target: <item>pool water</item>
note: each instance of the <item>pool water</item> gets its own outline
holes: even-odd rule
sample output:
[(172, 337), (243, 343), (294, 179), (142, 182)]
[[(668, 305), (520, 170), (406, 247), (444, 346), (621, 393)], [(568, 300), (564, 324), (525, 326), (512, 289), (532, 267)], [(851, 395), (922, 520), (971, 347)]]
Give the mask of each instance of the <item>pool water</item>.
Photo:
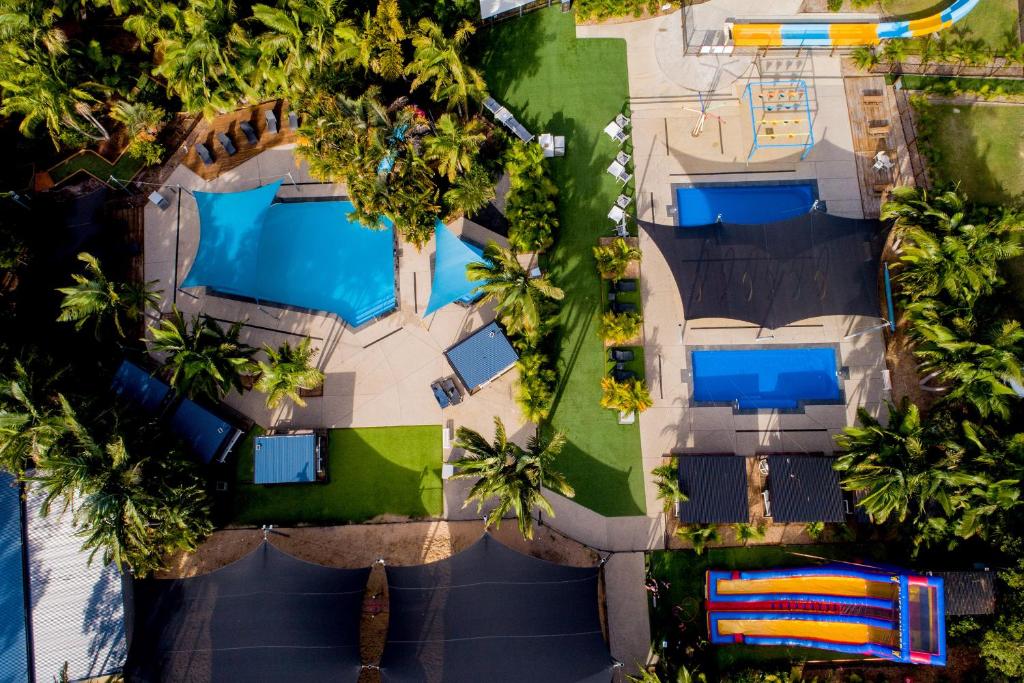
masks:
[(685, 186), (676, 188), (676, 202), (680, 226), (692, 227), (709, 225), (719, 222), (734, 224), (755, 224), (768, 223), (793, 218), (808, 213), (814, 205), (816, 192), (814, 184), (809, 182), (778, 184), (742, 184), (723, 186)]
[(698, 403), (733, 404), (742, 410), (771, 409), (797, 409), (801, 402), (835, 403), (841, 401), (835, 351), (831, 348), (812, 348), (794, 349), (755, 349), (701, 350), (692, 352), (691, 361), (694, 401)]

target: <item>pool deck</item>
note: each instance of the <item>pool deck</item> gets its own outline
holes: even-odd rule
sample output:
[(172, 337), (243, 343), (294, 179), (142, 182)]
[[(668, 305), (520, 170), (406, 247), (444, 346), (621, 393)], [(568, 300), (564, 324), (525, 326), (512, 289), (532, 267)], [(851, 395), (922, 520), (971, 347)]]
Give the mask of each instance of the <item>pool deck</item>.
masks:
[[(199, 234), (198, 213), (193, 198), (181, 192), (179, 217), (178, 191), (164, 190), (172, 205), (164, 211), (149, 203), (145, 209), (145, 279), (157, 280), (165, 295), (160, 313), (169, 311), (174, 300), (187, 317), (202, 312), (225, 322), (244, 321), (241, 340), (255, 347), (293, 342), (309, 335), (320, 352), (317, 363), (326, 375), (322, 397), (309, 397), (305, 409), (286, 402), (274, 411), (266, 408), (262, 393), (229, 394), (224, 402), (262, 426), (286, 428), (328, 428), (441, 424), (465, 425), (489, 436), (493, 430), (493, 415), (501, 415), (514, 439), (523, 440), (532, 433), (533, 425), (522, 422), (513, 398), (516, 370), (509, 371), (458, 405), (441, 411), (429, 387), (431, 381), (454, 374), (442, 351), (494, 318), (493, 307), (449, 305), (427, 318), (421, 318), (430, 294), (432, 242), (421, 251), (401, 243), (396, 253), (399, 306), (395, 311), (353, 330), (335, 316), (207, 295), (203, 290), (174, 291), (172, 282), (184, 280), (196, 251)], [(208, 182), (182, 164), (170, 175), (166, 187), (222, 192), (249, 189), (292, 173), (279, 192), (278, 197), (346, 197), (344, 186), (320, 184), (310, 176), (305, 164), (297, 164), (292, 144), (267, 150)], [(484, 228), (461, 219), (448, 227), (480, 243), (502, 238)], [(452, 497), (453, 517), (476, 512), (457, 513), (463, 491), (462, 482), (446, 482), (446, 498)]]

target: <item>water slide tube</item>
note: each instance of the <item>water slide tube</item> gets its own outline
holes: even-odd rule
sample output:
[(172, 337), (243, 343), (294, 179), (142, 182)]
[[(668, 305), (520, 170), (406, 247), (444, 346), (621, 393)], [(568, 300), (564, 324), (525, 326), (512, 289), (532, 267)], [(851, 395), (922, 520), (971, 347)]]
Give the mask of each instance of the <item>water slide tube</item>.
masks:
[(941, 578), (908, 575), (900, 570), (888, 572), (846, 567), (827, 566), (796, 569), (745, 571), (712, 570), (707, 572), (705, 602), (710, 640), (718, 645), (739, 644), (809, 647), (908, 663), (944, 665), (946, 655), (942, 582)]
[(906, 19), (873, 23), (850, 22), (806, 23), (797, 22), (781, 23), (742, 23), (734, 20), (726, 23), (726, 32), (736, 47), (838, 47), (874, 45), (885, 39), (910, 38), (930, 34), (949, 27), (972, 11), (981, 0), (955, 0), (950, 6), (938, 13), (924, 18), (911, 20)]

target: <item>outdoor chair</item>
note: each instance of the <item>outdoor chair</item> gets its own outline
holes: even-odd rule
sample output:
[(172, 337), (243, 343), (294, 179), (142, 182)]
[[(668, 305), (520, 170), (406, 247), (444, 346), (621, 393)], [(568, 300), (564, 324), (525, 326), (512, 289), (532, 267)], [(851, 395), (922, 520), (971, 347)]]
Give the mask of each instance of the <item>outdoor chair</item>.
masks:
[(875, 162), (873, 165), (874, 170), (891, 170), (894, 166), (893, 161), (885, 151), (879, 151), (874, 158)]
[(224, 133), (217, 133), (217, 138), (225, 152), (230, 156), (236, 154), (237, 150), (230, 138)]
[(557, 157), (561, 157), (565, 155), (565, 136), (554, 136), (554, 155)]
[(620, 176), (626, 173), (625, 167), (617, 161), (613, 161), (605, 171), (618, 179)]
[(297, 130), (299, 127), (299, 121), (297, 113), (293, 111), (290, 111), (288, 116), (289, 126), (292, 130)]
[(264, 117), (266, 122), (266, 131), (271, 134), (278, 134), (278, 123), (277, 118), (273, 111), (269, 109), (265, 111)]
[(616, 302), (611, 303), (611, 310), (617, 314), (630, 313), (635, 313), (637, 309), (636, 305), (631, 303)]
[(212, 165), (215, 159), (207, 147), (201, 143), (197, 143), (194, 147), (198, 155), (205, 165)]
[(441, 385), (440, 381), (436, 381), (430, 385), (430, 387), (439, 406), (443, 409), (449, 407), (451, 404), (450, 400), (448, 396)]
[(632, 178), (632, 174), (630, 174), (623, 169), (623, 170), (620, 174), (616, 175), (616, 180), (620, 182), (624, 187)]
[(451, 378), (443, 379), (441, 385), (451, 404), (454, 405), (461, 403), (462, 395), (456, 384)]
[(621, 150), (617, 153), (615, 158), (617, 162), (623, 166), (629, 163), (631, 155)]
[(615, 226), (613, 231), (617, 237), (626, 238), (630, 236), (625, 221)]
[(258, 137), (255, 130), (249, 122), (242, 122), (239, 127), (245, 136), (247, 141), (251, 145), (255, 145), (258, 141)]
[(607, 217), (615, 223), (618, 224), (624, 221), (626, 216), (623, 208), (617, 205), (613, 205), (608, 213)]
[(638, 378), (635, 372), (628, 370), (624, 370), (616, 369), (612, 371), (612, 378), (617, 382), (622, 382), (633, 379)]
[(633, 351), (629, 349), (617, 348), (612, 348), (610, 351), (610, 360), (616, 362), (628, 362), (634, 360), (635, 355)]
[(615, 141), (621, 145), (626, 140), (627, 136), (620, 126), (614, 122), (610, 123), (604, 128), (604, 132)]
[(616, 200), (616, 205), (617, 205), (624, 209), (630, 205), (632, 201), (632, 197), (628, 195), (624, 194), (620, 194)]
[(624, 280), (619, 280), (614, 282), (613, 287), (615, 291), (620, 293), (637, 291), (637, 281), (633, 279), (626, 279)]
[(619, 127), (624, 129), (631, 124), (631, 119), (628, 117), (620, 113), (615, 117), (614, 121)]

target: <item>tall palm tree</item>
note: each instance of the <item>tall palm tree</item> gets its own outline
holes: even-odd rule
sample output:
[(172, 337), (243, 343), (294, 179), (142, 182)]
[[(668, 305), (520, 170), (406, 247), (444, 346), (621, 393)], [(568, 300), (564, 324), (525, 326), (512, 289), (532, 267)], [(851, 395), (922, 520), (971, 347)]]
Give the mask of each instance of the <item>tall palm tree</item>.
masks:
[(495, 184), (486, 170), (479, 166), (473, 166), (468, 171), (457, 176), (449, 189), (444, 193), (443, 202), (450, 211), (468, 216), (472, 216), (485, 207), (495, 196)]
[(157, 281), (142, 283), (120, 283), (109, 280), (102, 271), (98, 259), (83, 251), (77, 258), (85, 264), (86, 274), (72, 274), (75, 285), (57, 289), (64, 296), (60, 306), (61, 310), (57, 320), (63, 322), (74, 322), (76, 329), (81, 329), (90, 319), (94, 322), (97, 336), (108, 321), (112, 323), (119, 336), (125, 337), (124, 322), (137, 322), (141, 320), (147, 308), (157, 306), (161, 297), (160, 292), (153, 288)]
[(44, 457), (64, 433), (63, 422), (59, 414), (55, 413), (47, 403), (49, 388), (62, 372), (49, 370), (33, 373), (19, 360), (15, 360), (12, 373), (0, 378), (0, 467), (7, 471), (20, 475)]
[(486, 247), (484, 253), (485, 262), (472, 263), (467, 266), (467, 278), (471, 281), (482, 283), (475, 290), (484, 294), (483, 301), (495, 301), (499, 319), (510, 333), (532, 333), (542, 326), (543, 304), (544, 300), (561, 300), (564, 296), (563, 291), (551, 283), (546, 276), (531, 278), (511, 251), (491, 242)]
[(450, 37), (445, 35), (441, 27), (429, 19), (423, 18), (418, 23), (412, 42), (415, 49), (413, 60), (406, 69), (406, 74), (415, 76), (410, 86), (413, 91), (427, 82), (433, 82), (432, 99), (436, 102), (445, 103), (449, 109), (458, 109), (466, 118), (469, 99), (482, 100), (486, 95), (486, 86), (483, 78), (477, 70), (464, 61), (462, 53), (464, 46), (475, 32), (475, 27), (469, 20), (463, 20)]
[(303, 408), (306, 404), (300, 394), (300, 390), (313, 390), (322, 385), (324, 380), (324, 373), (311, 364), (318, 350), (311, 349), (311, 340), (306, 336), (295, 348), (286, 342), (276, 349), (269, 346), (263, 347), (269, 361), (258, 361), (260, 375), (254, 387), (258, 391), (267, 394), (266, 404), (268, 408), (276, 408), (286, 397)]
[(899, 70), (902, 61), (906, 58), (908, 46), (906, 41), (902, 39), (891, 39), (886, 41), (883, 50), (882, 55), (890, 64), (890, 73)]
[(195, 316), (188, 325), (178, 308), (174, 308), (172, 316), (164, 320), (156, 327), (150, 326), (150, 351), (167, 355), (166, 364), (171, 373), (170, 382), (179, 395), (193, 398), (201, 396), (216, 401), (232, 389), (243, 392), (242, 375), (254, 369), (254, 365), (251, 359), (254, 349), (238, 341), (242, 323), (235, 323), (226, 331), (214, 320), (206, 316)]
[(453, 182), (458, 174), (468, 171), (472, 166), (479, 152), (480, 146), (486, 138), (485, 125), (480, 119), (471, 119), (463, 124), (449, 114), (444, 114), (437, 121), (433, 135), (426, 138), (426, 158), (437, 163), (438, 171)]
[(654, 468), (651, 472), (657, 491), (657, 499), (663, 501), (664, 510), (667, 514), (679, 503), (689, 501), (688, 496), (682, 491), (679, 481), (678, 464), (674, 462)]
[(565, 435), (560, 432), (554, 434), (550, 440), (545, 441), (535, 434), (529, 441), (525, 449), (508, 440), (505, 428), (500, 418), (495, 416), (495, 433), (493, 442), (489, 442), (478, 433), (465, 427), (460, 427), (457, 432), (456, 447), (464, 449), (467, 454), (454, 463), (456, 470), (455, 478), (477, 478), (463, 506), (476, 500), (479, 512), (487, 500), (497, 497), (497, 505), (487, 516), (485, 524), (499, 526), (503, 517), (510, 512), (515, 514), (520, 532), (527, 539), (533, 539), (532, 510), (537, 507), (552, 517), (555, 513), (541, 492), (544, 487), (566, 497), (573, 497), (575, 492), (564, 476), (553, 468), (554, 461), (566, 443)]
[(640, 260), (642, 253), (638, 248), (631, 245), (623, 238), (618, 238), (607, 245), (597, 246), (592, 249), (597, 263), (599, 272), (603, 278), (614, 280), (621, 279), (632, 262)]
[(911, 227), (919, 227), (934, 233), (948, 234), (955, 231), (964, 221), (967, 215), (968, 205), (966, 197), (953, 189), (933, 194), (926, 189), (913, 186), (898, 186), (891, 191), (888, 200), (881, 206), (881, 220), (894, 220), (894, 228), (902, 232)]

